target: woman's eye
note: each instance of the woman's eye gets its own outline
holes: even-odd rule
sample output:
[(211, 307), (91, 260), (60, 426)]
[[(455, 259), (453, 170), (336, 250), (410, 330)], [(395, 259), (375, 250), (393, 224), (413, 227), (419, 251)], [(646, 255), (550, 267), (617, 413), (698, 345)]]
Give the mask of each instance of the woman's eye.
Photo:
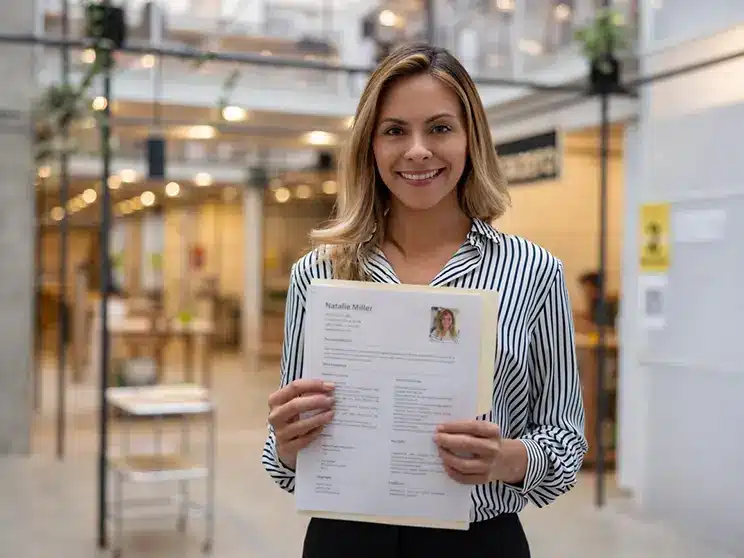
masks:
[(393, 127), (391, 128), (390, 128), (385, 131), (385, 135), (399, 135), (399, 134), (403, 133), (402, 129), (398, 127)]
[(450, 127), (446, 125), (437, 125), (433, 127), (432, 131), (436, 133), (445, 133), (451, 131)]

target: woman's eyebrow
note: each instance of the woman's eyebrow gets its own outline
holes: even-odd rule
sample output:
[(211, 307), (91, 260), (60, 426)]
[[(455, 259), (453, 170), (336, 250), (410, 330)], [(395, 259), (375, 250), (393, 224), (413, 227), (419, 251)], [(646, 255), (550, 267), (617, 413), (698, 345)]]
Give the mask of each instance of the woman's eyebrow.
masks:
[[(408, 124), (404, 119), (396, 117), (386, 117), (380, 120), (380, 124), (387, 123), (391, 123), (403, 125)], [(428, 123), (443, 118), (447, 117), (452, 118), (456, 118), (455, 115), (448, 112), (442, 112), (430, 117), (425, 121)]]

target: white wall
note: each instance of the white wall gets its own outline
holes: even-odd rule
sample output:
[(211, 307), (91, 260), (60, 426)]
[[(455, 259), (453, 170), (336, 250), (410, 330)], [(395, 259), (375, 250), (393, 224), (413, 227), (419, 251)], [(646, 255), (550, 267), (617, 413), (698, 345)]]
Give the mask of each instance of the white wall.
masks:
[[(563, 141), (567, 151), (562, 152), (562, 174), (559, 180), (511, 186), (512, 206), (505, 216), (496, 223), (496, 227), (503, 232), (519, 235), (546, 248), (563, 261), (573, 308), (584, 310), (582, 294), (578, 281), (581, 273), (598, 270), (599, 210), (599, 163), (596, 150), (591, 149), (593, 142), (584, 140), (574, 140), (570, 134)], [(609, 159), (608, 232), (608, 258), (607, 283), (609, 291), (617, 293), (620, 287), (621, 255), (623, 232), (623, 174), (622, 145), (612, 145), (615, 155)]]
[[(744, 265), (744, 190), (740, 170), (740, 149), (744, 119), (744, 59), (650, 85), (642, 89), (638, 136), (642, 153), (628, 180), (629, 193), (628, 222), (633, 220), (641, 202), (670, 202), (672, 213), (671, 255), (666, 302), (666, 328), (645, 335), (639, 327), (637, 302), (625, 296), (622, 353), (624, 379), (621, 385), (621, 479), (633, 488), (643, 511), (737, 553), (744, 553), (744, 503), (744, 444), (742, 438), (744, 419), (744, 367), (740, 348), (744, 302), (740, 280)], [(647, 75), (744, 49), (744, 27), (693, 42), (684, 42), (698, 29), (714, 29), (744, 18), (742, 1), (727, 3), (739, 7), (734, 13), (720, 3), (698, 4), (666, 1), (664, 12), (654, 14), (644, 40), (642, 74)], [(688, 228), (675, 227), (676, 215), (703, 210), (724, 211), (723, 235), (706, 241), (690, 242)], [(637, 255), (628, 250), (624, 264), (624, 283), (630, 285), (638, 282)], [(627, 230), (625, 243), (637, 242), (636, 230)]]

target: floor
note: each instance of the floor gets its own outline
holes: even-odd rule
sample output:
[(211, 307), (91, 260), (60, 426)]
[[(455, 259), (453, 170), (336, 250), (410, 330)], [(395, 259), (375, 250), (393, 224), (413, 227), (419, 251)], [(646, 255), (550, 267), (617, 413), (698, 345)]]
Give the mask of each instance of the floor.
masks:
[[(54, 405), (55, 401), (53, 367), (45, 373), (41, 407), (37, 416), (33, 457), (0, 460), (0, 555), (24, 558), (87, 558), (101, 555), (96, 549), (96, 391), (94, 386), (75, 387), (68, 391), (68, 434), (65, 460), (55, 459)], [(265, 433), (266, 396), (278, 383), (277, 361), (244, 364), (235, 357), (220, 357), (214, 365), (219, 416), (216, 534), (213, 556), (221, 558), (299, 557), (305, 521), (294, 513), (291, 497), (278, 489), (264, 472), (258, 460)], [(598, 512), (592, 505), (594, 478), (586, 474), (575, 489), (545, 510), (529, 508), (521, 515), (536, 558), (641, 558), (734, 558), (682, 537), (666, 527), (642, 520), (633, 513), (629, 502), (614, 488), (610, 477), (609, 505)], [(204, 523), (198, 518), (191, 521), (186, 535), (178, 534), (174, 517), (132, 519), (125, 523), (124, 556), (143, 558), (187, 558), (199, 556)], [(176, 487), (153, 485), (145, 488), (147, 495), (172, 495)], [(195, 485), (193, 496), (199, 499), (202, 491)]]

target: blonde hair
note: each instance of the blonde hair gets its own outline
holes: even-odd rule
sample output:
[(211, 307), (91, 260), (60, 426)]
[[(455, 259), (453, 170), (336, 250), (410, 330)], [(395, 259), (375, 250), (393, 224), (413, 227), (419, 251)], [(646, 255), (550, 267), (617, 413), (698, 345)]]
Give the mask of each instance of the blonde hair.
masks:
[(506, 184), (499, 166), (485, 111), (475, 85), (463, 66), (447, 50), (423, 44), (404, 45), (391, 53), (372, 74), (360, 98), (350, 136), (340, 160), (338, 195), (333, 219), (323, 228), (312, 231), (311, 238), (315, 245), (320, 247), (322, 255), (330, 259), (335, 279), (366, 280), (360, 263), (365, 253), (384, 238), (385, 216), (389, 201), (389, 191), (378, 175), (372, 149), (372, 143), (380, 102), (391, 85), (404, 78), (428, 73), (450, 87), (459, 96), (468, 138), (468, 160), (458, 187), (458, 198), (461, 208), (468, 216), (489, 222), (503, 215), (510, 202)]
[(442, 309), (437, 312), (435, 319), (435, 330), (437, 334), (441, 337), (443, 337), (445, 333), (443, 322), (443, 318), (445, 314), (450, 316), (451, 320), (451, 324), (450, 328), (448, 332), (453, 339), (456, 339), (458, 336), (458, 332), (456, 326), (456, 321), (455, 316), (453, 311), (448, 309)]

